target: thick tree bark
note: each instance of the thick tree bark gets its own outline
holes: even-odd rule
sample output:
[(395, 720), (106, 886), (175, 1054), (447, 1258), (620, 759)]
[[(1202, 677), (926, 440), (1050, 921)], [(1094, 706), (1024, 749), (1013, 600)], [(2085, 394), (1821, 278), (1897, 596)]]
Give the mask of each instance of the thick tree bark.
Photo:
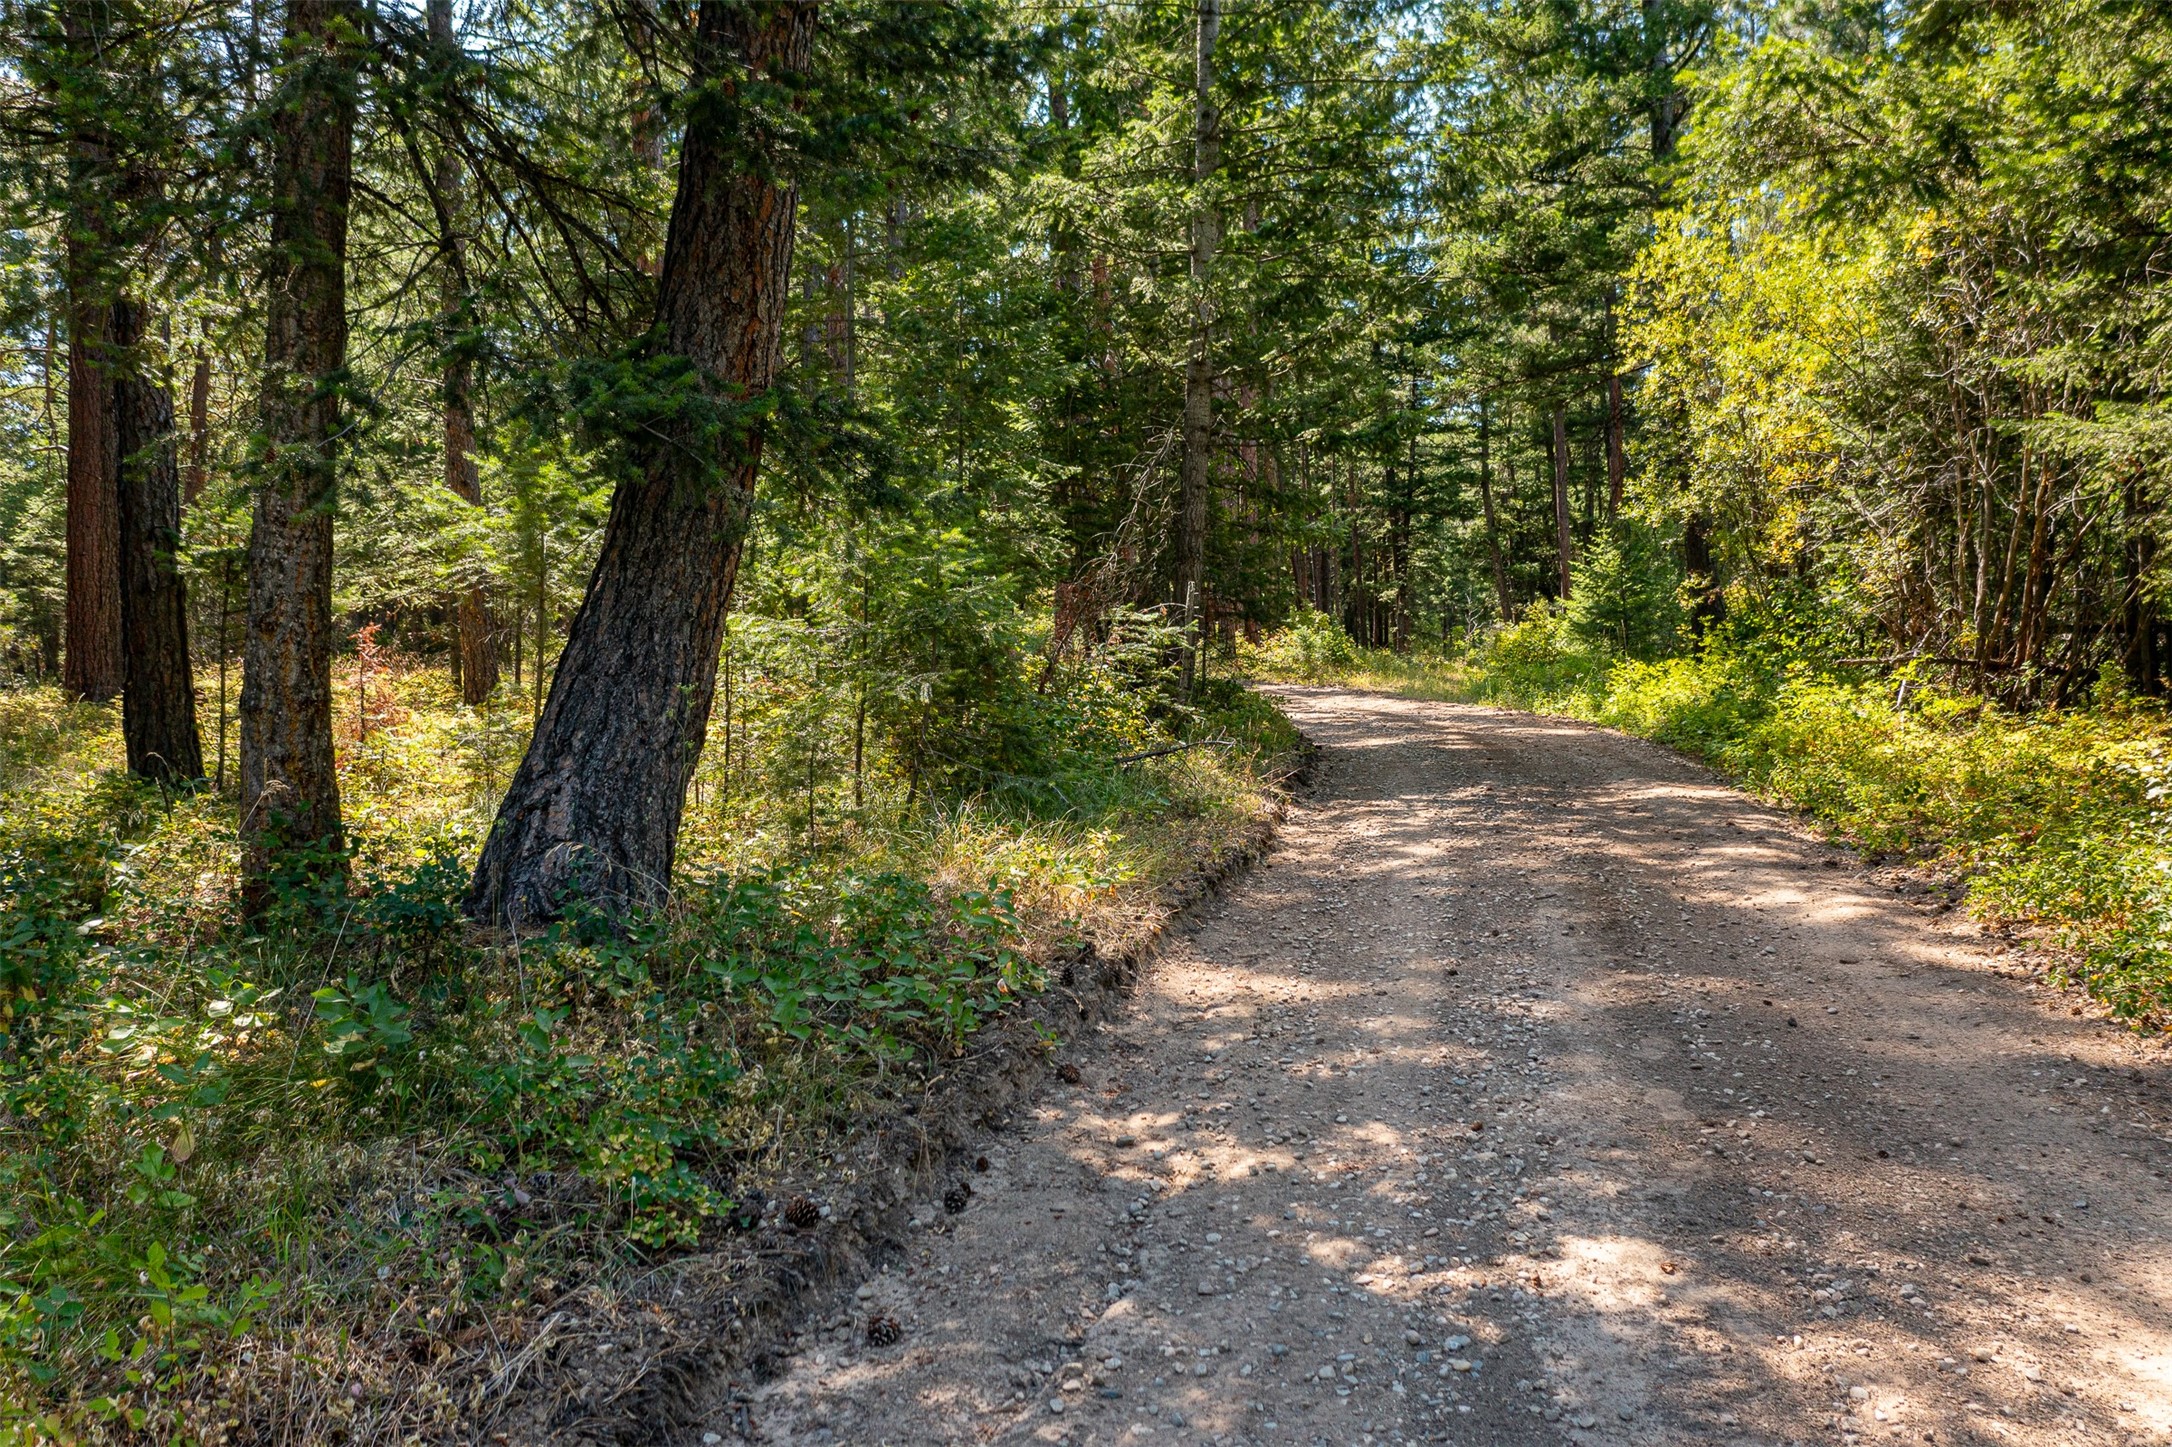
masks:
[[(97, 703), (111, 700), (122, 690), (118, 442), (108, 361), (111, 304), (103, 268), (95, 216), (71, 216), (68, 249), (68, 367), (66, 407), (68, 418), (63, 687), (72, 696)], [(79, 142), (76, 155), (80, 165), (103, 164), (103, 143)], [(85, 160), (86, 148), (96, 148), (97, 161)]]
[(1565, 603), (1571, 597), (1571, 573), (1573, 545), (1568, 487), (1569, 453), (1564, 409), (1557, 407), (1553, 414), (1552, 460), (1554, 510), (1556, 529), (1559, 599)]
[[(447, 488), (470, 505), (480, 506), (480, 478), (475, 453), (472, 356), (463, 341), (457, 341), (447, 355), (442, 378), (443, 471)], [(463, 180), (458, 159), (449, 152), (438, 158), (434, 199), (439, 227), (441, 306), (448, 323), (463, 335), (472, 330), (471, 295), (462, 227), (466, 212)], [(486, 703), (498, 685), (498, 663), (492, 642), (488, 598), (480, 582), (459, 589), (455, 600), (456, 668), (463, 702), (473, 707)], [(430, 39), (451, 59), (456, 45), (451, 0), (429, 0), (428, 19)]]
[[(147, 375), (139, 357), (113, 372), (111, 381), (119, 459), (119, 569), (124, 671), (123, 730), (129, 770), (141, 777), (169, 783), (192, 783), (204, 776), (188, 642), (185, 586), (175, 559), (180, 540), (180, 482), (171, 392), (165, 384)], [(109, 336), (116, 358), (139, 348), (144, 336), (145, 308), (126, 297), (112, 307)]]
[[(1221, 0), (1197, 0), (1193, 175), (1197, 205), (1190, 224), (1190, 267), (1193, 313), (1185, 379), (1174, 583), (1177, 603), (1193, 609), (1203, 602), (1213, 439), (1213, 398), (1212, 311), (1208, 290), (1212, 263), (1219, 237), (1220, 215), (1205, 199), (1205, 187), (1219, 165), (1219, 119), (1212, 92)], [(1193, 689), (1198, 641), (1189, 616), (1182, 666), (1181, 690), (1188, 696)]]
[(116, 180), (114, 148), (92, 76), (98, 74), (109, 17), (102, 7), (76, 1), (45, 14), (43, 78), (68, 138), (64, 271), (68, 335), (65, 559), (62, 682), (68, 695), (100, 703), (119, 695), (123, 683), (120, 645), (118, 440), (115, 434), (107, 333), (113, 297), (111, 199)]
[[(475, 874), (466, 908), (478, 919), (517, 926), (553, 914), (569, 888), (616, 909), (652, 905), (666, 898), (686, 792), (703, 743), (714, 694), (721, 641), (759, 460), (761, 434), (751, 426), (728, 441), (702, 440), (690, 423), (641, 447), (641, 475), (618, 486), (584, 601), (573, 619), (532, 744), (509, 787)], [(659, 288), (656, 347), (692, 363), (722, 406), (756, 401), (774, 381), (791, 262), (797, 188), (777, 177), (789, 162), (762, 123), (733, 115), (732, 103), (698, 93), (687, 120)], [(696, 85), (729, 96), (736, 74), (802, 74), (810, 62), (818, 6), (809, 0), (737, 5), (708, 0), (697, 20)]]
[(336, 854), (344, 845), (332, 734), (331, 689), (331, 584), (340, 390), (346, 358), (345, 272), (360, 15), (356, 0), (286, 0), (283, 87), (272, 123), (271, 228), (265, 275), (265, 368), (258, 401), (262, 447), (248, 554), (247, 624), (241, 701), (241, 806), (246, 908), (261, 910), (278, 855), (318, 845)]

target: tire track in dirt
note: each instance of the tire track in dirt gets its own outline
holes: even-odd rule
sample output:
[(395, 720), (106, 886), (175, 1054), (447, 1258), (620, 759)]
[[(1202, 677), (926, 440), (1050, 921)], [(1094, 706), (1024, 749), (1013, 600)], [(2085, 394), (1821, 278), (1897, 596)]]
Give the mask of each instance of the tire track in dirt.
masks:
[[(1323, 750), (1314, 791), (1292, 809), (1281, 850), (1169, 942), (1122, 1019), (1066, 1048), (1065, 1074), (991, 1142), (962, 1213), (926, 1208), (899, 1259), (815, 1319), (778, 1376), (702, 1439), (802, 1443), (1871, 1443), (2071, 1444), (2172, 1441), (2172, 1237), (2165, 1057), (2007, 976), (1997, 941), (1862, 874), (1850, 859), (1661, 748), (1568, 722), (1320, 689), (1284, 689), (1283, 702)], [(870, 1344), (874, 1320), (896, 1321), (898, 1342)]]

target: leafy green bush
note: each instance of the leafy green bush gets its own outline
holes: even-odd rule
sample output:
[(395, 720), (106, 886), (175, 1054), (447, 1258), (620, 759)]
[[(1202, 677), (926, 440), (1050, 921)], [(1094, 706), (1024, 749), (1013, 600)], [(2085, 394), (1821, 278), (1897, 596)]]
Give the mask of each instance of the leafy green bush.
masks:
[(1592, 650), (1577, 633), (1567, 613), (1536, 608), (1523, 619), (1494, 631), (1478, 651), (1469, 674), (1477, 683), (1479, 697), (1510, 702), (1567, 697), (1588, 686), (1591, 680), (1605, 671), (1605, 654)]
[(1271, 635), (1261, 647), (1245, 652), (1244, 661), (1247, 672), (1257, 678), (1284, 682), (1319, 683), (1337, 680), (1361, 662), (1361, 650), (1338, 621), (1315, 609), (1301, 606), (1286, 627)]

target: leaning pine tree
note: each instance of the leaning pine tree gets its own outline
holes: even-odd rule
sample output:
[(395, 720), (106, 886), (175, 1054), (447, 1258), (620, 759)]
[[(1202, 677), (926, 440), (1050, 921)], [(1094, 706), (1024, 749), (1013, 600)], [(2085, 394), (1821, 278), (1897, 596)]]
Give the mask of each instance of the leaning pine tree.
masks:
[(567, 637), (535, 735), (500, 807), (466, 901), (473, 918), (516, 926), (553, 914), (570, 889), (617, 909), (659, 903), (667, 891), (687, 787), (707, 730), (721, 643), (760, 455), (759, 423), (776, 372), (798, 197), (785, 132), (795, 85), (810, 67), (817, 14), (813, 0), (755, 4), (708, 0), (697, 17), (681, 159), (649, 348), (635, 369), (651, 393), (641, 427), (627, 430), (630, 471), (615, 492), (597, 562)]

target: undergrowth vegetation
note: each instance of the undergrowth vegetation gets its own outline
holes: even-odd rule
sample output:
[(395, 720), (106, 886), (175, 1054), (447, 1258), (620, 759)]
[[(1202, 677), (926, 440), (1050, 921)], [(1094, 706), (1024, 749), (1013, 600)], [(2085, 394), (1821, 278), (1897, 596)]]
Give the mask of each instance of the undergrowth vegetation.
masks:
[(1432, 699), (1489, 703), (1583, 719), (1664, 743), (1709, 762), (1761, 796), (1800, 810), (1867, 853), (1938, 864), (1967, 876), (1972, 906), (1987, 918), (2039, 927), (2062, 948), (2071, 974), (2120, 1017), (2140, 1027), (2172, 1026), (2172, 724), (2161, 705), (2127, 694), (2115, 670), (2100, 676), (2087, 706), (2018, 713), (1939, 681), (1942, 669), (1874, 677), (1817, 658), (1802, 639), (1741, 622), (1694, 652), (1650, 660), (1622, 657), (1580, 634), (1573, 617), (1540, 612), (1463, 652), (1409, 655), (1331, 646), (1342, 634), (1327, 620), (1306, 620), (1245, 653), (1244, 665), (1257, 678), (1310, 683), (1333, 682)]
[[(870, 1104), (911, 1089), (1010, 1004), (1041, 990), (1051, 954), (1086, 931), (1122, 931), (1152, 891), (1230, 839), (1256, 811), (1263, 773), (1296, 739), (1279, 713), (1227, 683), (1184, 710), (1124, 683), (1117, 649), (1040, 694), (1027, 673), (972, 725), (1007, 742), (975, 750), (1014, 771), (979, 788), (931, 792), (910, 761), (885, 753), (856, 776), (790, 753), (823, 726), (785, 680), (751, 670), (706, 752), (686, 822), (680, 886), (668, 911), (623, 919), (571, 901), (559, 922), (508, 947), (485, 939), (460, 917), (467, 867), (526, 730), (522, 708), (463, 709), (439, 671), (389, 661), (341, 680), (342, 790), (351, 805), (354, 886), (327, 893), (299, 868), (261, 924), (238, 924), (233, 806), (214, 792), (166, 794), (121, 774), (114, 710), (63, 703), (50, 687), (0, 693), (0, 1441), (139, 1432), (216, 1439), (224, 1423), (349, 1426), (378, 1390), (370, 1363), (391, 1342), (424, 1354), (595, 1281), (755, 1224), (761, 1182), (808, 1160)], [(473, 1402), (401, 1403), (401, 1421), (451, 1420)], [(1231, 745), (1133, 758), (1185, 738)], [(940, 745), (942, 726), (904, 732)]]

